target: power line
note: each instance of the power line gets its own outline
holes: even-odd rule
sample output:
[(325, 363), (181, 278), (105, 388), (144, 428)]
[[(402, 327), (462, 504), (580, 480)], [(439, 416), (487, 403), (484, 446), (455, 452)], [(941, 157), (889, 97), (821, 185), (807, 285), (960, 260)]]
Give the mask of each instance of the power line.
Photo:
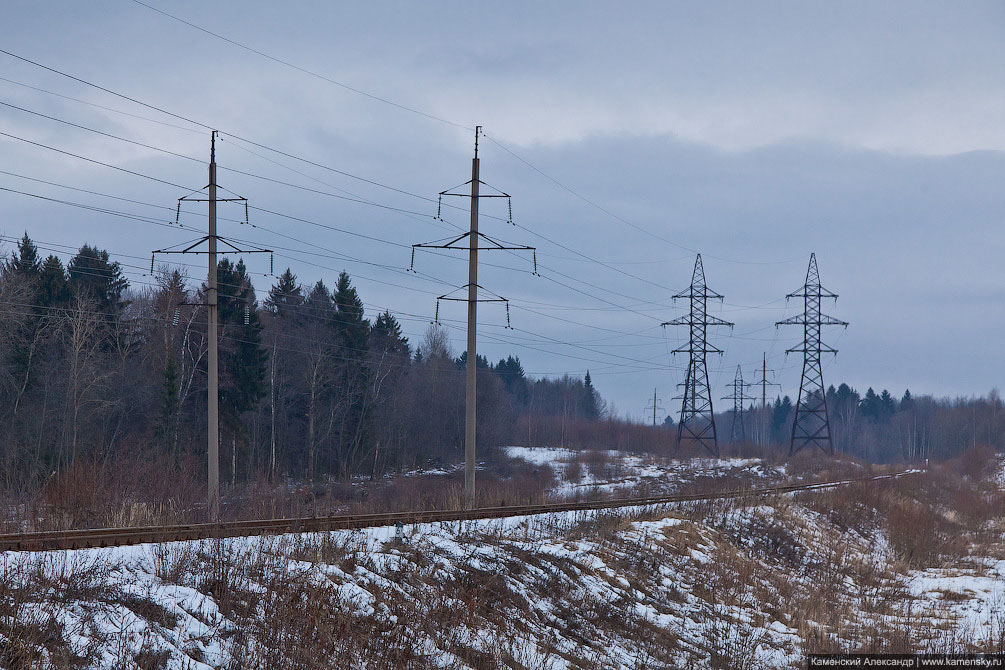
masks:
[[(0, 52), (29, 63), (69, 78), (73, 80), (93, 87), (103, 91), (130, 101), (147, 107), (155, 110), (175, 117), (204, 127), (205, 128), (210, 128), (209, 126), (192, 120), (180, 115), (169, 112), (159, 107), (142, 102), (136, 99), (114, 91), (112, 90), (87, 81), (69, 74), (41, 64), (26, 58), (17, 55), (7, 51), (0, 49)], [(249, 176), (275, 182), (276, 183), (295, 188), (298, 188), (348, 200), (353, 200), (352, 198), (348, 198), (335, 194), (319, 191), (315, 189), (311, 189), (279, 180), (275, 180), (264, 176), (232, 170)], [(577, 282), (586, 284), (595, 288), (623, 297), (630, 297), (600, 286), (595, 285), (575, 278), (542, 265), (551, 272), (558, 274)], [(422, 216), (422, 214), (414, 211), (382, 205), (361, 199), (355, 200), (363, 204), (368, 204), (403, 213)], [(280, 154), (303, 160), (308, 163), (315, 164), (313, 161), (309, 161), (306, 159), (301, 159), (283, 151), (270, 148), (263, 144), (253, 142), (244, 138), (242, 138), (236, 135), (230, 135), (238, 139), (269, 150), (275, 151)], [(593, 258), (584, 254), (580, 254), (586, 259), (606, 266), (617, 271), (644, 282), (650, 284), (657, 285), (649, 281), (630, 274), (608, 265), (603, 262)], [(128, 172), (132, 172), (121, 168), (102, 163), (93, 159), (89, 159), (65, 152), (62, 152), (72, 156), (93, 162), (109, 167)], [(128, 142), (133, 142), (133, 141), (106, 133), (74, 124), (70, 124), (82, 128), (98, 132), (107, 136), (122, 140)], [(380, 185), (412, 196), (419, 197), (414, 194), (381, 184), (367, 180), (363, 180), (372, 183), (376, 183)], [(579, 254), (580, 253), (565, 247), (570, 252)], [(57, 151), (61, 151), (44, 145), (39, 145)], [(331, 169), (334, 171), (342, 173), (341, 172), (330, 168), (316, 164), (327, 169)], [(165, 150), (161, 150), (171, 154), (172, 152)], [(173, 186), (178, 187), (176, 184), (170, 184)], [(565, 286), (559, 282), (555, 283)], [(15, 138), (19, 140), (23, 138)], [(496, 219), (500, 217), (492, 217)], [(597, 298), (591, 295), (590, 297)], [(590, 295), (585, 293), (583, 295)], [(27, 140), (22, 140), (25, 141), (31, 141)]]
[(307, 69), (266, 53), (214, 32), (138, 0), (133, 0), (137, 4), (163, 15), (216, 38), (260, 56), (355, 93), (415, 114), (433, 120), (458, 128), (471, 131), (475, 129), (468, 126), (448, 120), (443, 118), (362, 90), (313, 71)]
[[(607, 209), (568, 186), (559, 181), (516, 153), (504, 144), (490, 136), (486, 135), (488, 140), (549, 181), (594, 208), (614, 219), (634, 229), (679, 249), (693, 253), (699, 253), (695, 250), (663, 236), (655, 233)], [(761, 262), (737, 260), (706, 254), (710, 258), (731, 263), (751, 265), (765, 265), (786, 264), (792, 262), (796, 259), (780, 261)]]
[[(0, 190), (6, 191), (61, 204), (98, 212), (146, 223), (152, 223), (159, 226), (174, 227), (168, 222), (144, 216), (126, 213), (108, 209), (40, 195), (8, 188), (0, 187)], [(622, 335), (635, 335), (635, 334), (577, 322), (567, 319), (517, 305), (518, 307), (534, 313), (581, 326), (616, 333)], [(418, 291), (426, 294), (433, 295), (431, 292), (374, 278), (357, 275), (359, 278), (408, 290)], [(324, 269), (332, 270), (332, 268), (307, 261), (297, 257), (280, 254), (275, 255)], [(303, 241), (274, 231), (257, 224), (252, 225), (277, 235), (289, 238), (299, 242)], [(157, 205), (140, 201), (131, 201), (138, 204), (170, 210), (169, 207)], [(236, 241), (252, 244), (259, 244), (257, 241), (235, 238)], [(296, 253), (305, 253), (319, 255), (324, 255), (316, 252), (292, 250)], [(346, 258), (355, 262), (370, 263), (353, 257)], [(87, 192), (107, 197), (116, 197), (94, 191)], [(74, 188), (52, 182), (44, 182), (66, 188)], [(374, 264), (378, 266), (404, 272), (400, 269)], [(445, 284), (441, 279), (429, 278), (433, 280)], [(287, 216), (277, 212), (269, 212), (281, 216)]]
[[(613, 358), (617, 358), (645, 368), (632, 368), (638, 371), (663, 369), (664, 366), (652, 367), (652, 361), (612, 354), (577, 344), (539, 334), (523, 329), (515, 329), (519, 331), (538, 338), (537, 343), (553, 343), (560, 346), (566, 346)], [(625, 363), (616, 363), (609, 360), (602, 360), (544, 349), (525, 341), (516, 345), (529, 349), (553, 355), (604, 365), (618, 365), (625, 366)], [(72, 252), (73, 246), (32, 240), (38, 248), (64, 254), (80, 256), (79, 252)], [(398, 318), (427, 322), (425, 317), (394, 310)], [(513, 341), (485, 334), (484, 336), (492, 341), (513, 346)], [(76, 273), (88, 276), (107, 277), (107, 274), (77, 270)], [(374, 305), (370, 303), (363, 303), (378, 311), (391, 311), (390, 307)], [(224, 284), (219, 286), (237, 289), (245, 289), (243, 285)], [(130, 272), (126, 271), (122, 274), (146, 277), (148, 273)], [(152, 286), (161, 286), (157, 283), (132, 280), (135, 283)], [(124, 263), (119, 267), (142, 269), (142, 266)], [(0, 238), (16, 242), (19, 238), (0, 236)], [(131, 258), (140, 258), (123, 254), (113, 254), (113, 256)], [(222, 293), (224, 297), (235, 298), (236, 294)], [(334, 323), (344, 323), (337, 319), (326, 317), (330, 321)], [(61, 251), (53, 247), (62, 247), (72, 251)], [(461, 330), (458, 326), (447, 325), (452, 329)], [(323, 309), (313, 309), (317, 311), (323, 313)], [(99, 258), (96, 256), (86, 256), (92, 258)], [(453, 322), (460, 323), (459, 319)], [(415, 317), (410, 319), (406, 317)]]
[[(424, 216), (419, 212), (377, 203), (370, 200), (348, 197), (283, 181), (233, 168), (220, 167), (235, 173), (302, 190), (362, 204), (365, 204), (405, 214)], [(110, 138), (162, 152), (170, 155), (197, 161), (198, 159), (158, 147), (108, 133), (85, 126), (23, 108), (10, 105), (17, 109), (41, 116), (48, 119), (102, 135)], [(405, 246), (386, 240), (311, 221), (306, 219), (291, 216), (265, 209), (252, 207), (268, 213), (336, 231), (392, 245)], [(591, 257), (581, 253), (521, 226), (526, 230), (573, 253), (577, 253), (585, 259), (596, 263), (630, 277), (655, 286), (669, 290), (668, 288), (623, 271)], [(96, 163), (101, 165), (158, 181), (162, 181), (157, 178), (116, 166), (44, 145), (39, 146), (70, 155), (79, 159)], [(544, 269), (577, 282), (622, 297), (631, 298), (633, 297), (571, 276), (544, 265), (540, 265)], [(619, 309), (640, 312), (610, 302)], [(513, 269), (503, 266), (487, 264), (493, 267), (500, 267), (506, 269)], [(650, 301), (646, 304), (656, 304), (662, 307), (660, 303)], [(16, 138), (34, 144), (38, 144), (22, 138)], [(582, 291), (582, 293), (596, 299), (598, 298)], [(656, 317), (650, 317), (657, 321)]]
[(197, 190), (155, 177), (100, 161), (96, 159), (91, 158), (53, 147), (8, 133), (0, 132), (0, 136), (3, 136), (55, 152), (102, 166), (170, 186), (179, 189), (193, 191)]
[(82, 104), (106, 111), (184, 131), (192, 133), (202, 134), (202, 131), (193, 129), (138, 115), (84, 100), (20, 82), (11, 79), (0, 77), (0, 81), (12, 84), (50, 95)]

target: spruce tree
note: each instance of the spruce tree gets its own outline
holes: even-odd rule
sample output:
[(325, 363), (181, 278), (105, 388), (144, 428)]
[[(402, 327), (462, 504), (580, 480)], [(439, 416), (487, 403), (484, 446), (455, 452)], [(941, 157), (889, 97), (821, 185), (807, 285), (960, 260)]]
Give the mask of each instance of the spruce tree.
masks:
[(592, 380), (589, 370), (587, 370), (583, 381), (584, 389), (584, 414), (588, 419), (595, 420), (599, 417), (599, 398), (597, 393), (592, 384)]
[(305, 322), (318, 322), (323, 323), (330, 327), (334, 328), (336, 324), (335, 306), (330, 292), (322, 280), (318, 280), (304, 300), (303, 310), (303, 318)]
[(890, 391), (884, 389), (879, 397), (879, 419), (882, 421), (888, 421), (896, 412), (897, 408), (896, 401), (889, 392)]
[(25, 232), (21, 240), (18, 244), (18, 250), (5, 265), (5, 271), (20, 278), (34, 281), (38, 279), (41, 273), (42, 262), (39, 256), (37, 247)]
[(879, 421), (881, 409), (879, 396), (874, 391), (872, 387), (869, 387), (865, 395), (859, 403), (859, 409), (862, 416), (873, 422)]
[(517, 403), (522, 406), (526, 406), (529, 400), (529, 385), (522, 365), (518, 357), (514, 357), (511, 355), (504, 360), (500, 360), (496, 367), (496, 371), (500, 376), (507, 390), (514, 398)]
[(372, 351), (377, 353), (398, 354), (403, 354), (410, 359), (410, 351), (407, 338), (402, 335), (401, 328), (397, 320), (388, 310), (378, 315), (370, 331), (370, 343)]
[(280, 317), (287, 318), (296, 314), (304, 301), (302, 288), (297, 282), (296, 277), (288, 267), (279, 278), (276, 284), (272, 286), (264, 304), (268, 310)]
[(351, 282), (350, 277), (346, 272), (341, 272), (331, 298), (336, 310), (336, 322), (335, 326), (338, 337), (339, 345), (351, 353), (357, 353), (365, 351), (369, 332), (369, 323), (364, 317), (364, 311), (363, 304)]
[(347, 273), (341, 272), (332, 295), (335, 312), (333, 325), (338, 352), (336, 386), (345, 394), (339, 429), (341, 447), (340, 466), (343, 476), (348, 477), (352, 474), (351, 469), (358, 464), (362, 453), (367, 451), (372, 410), (369, 393), (369, 372), (367, 358), (370, 324), (364, 317), (363, 304)]
[(110, 261), (109, 252), (84, 244), (67, 265), (67, 274), (70, 287), (75, 294), (95, 301), (98, 310), (109, 315), (118, 314), (124, 305), (123, 294), (128, 287), (128, 281), (123, 277), (119, 263)]
[(786, 395), (780, 400), (776, 398), (772, 412), (772, 430), (776, 437), (780, 441), (784, 441), (783, 430), (788, 422), (793, 409), (793, 405), (790, 397)]
[(901, 411), (909, 411), (913, 409), (915, 405), (913, 396), (911, 394), (910, 390), (906, 389), (904, 394), (900, 402), (899, 409)]
[(254, 408), (266, 394), (268, 352), (261, 344), (261, 324), (253, 287), (242, 259), (235, 265), (228, 259), (222, 259), (217, 268), (219, 316), (224, 346), (220, 357), (225, 373), (221, 382), (221, 411), (235, 430), (239, 428), (239, 415)]
[(161, 386), (158, 421), (155, 428), (155, 432), (161, 443), (166, 449), (172, 446), (174, 433), (179, 405), (179, 367), (174, 356), (170, 354), (166, 362)]
[(63, 264), (56, 255), (49, 255), (42, 265), (36, 301), (39, 306), (45, 308), (64, 308), (68, 306), (72, 298), (72, 294)]

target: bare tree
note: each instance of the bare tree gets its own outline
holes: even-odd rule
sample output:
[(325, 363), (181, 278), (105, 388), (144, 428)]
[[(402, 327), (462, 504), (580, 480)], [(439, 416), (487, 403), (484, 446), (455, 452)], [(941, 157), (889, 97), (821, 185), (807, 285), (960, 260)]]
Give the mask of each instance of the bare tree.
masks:
[(102, 362), (103, 333), (107, 315), (98, 312), (94, 302), (78, 294), (64, 316), (61, 333), (66, 348), (67, 366), (67, 403), (69, 408), (68, 427), (64, 424), (64, 445), (68, 440), (70, 451), (70, 462), (76, 459), (81, 418), (85, 406), (94, 399), (96, 393), (110, 374)]

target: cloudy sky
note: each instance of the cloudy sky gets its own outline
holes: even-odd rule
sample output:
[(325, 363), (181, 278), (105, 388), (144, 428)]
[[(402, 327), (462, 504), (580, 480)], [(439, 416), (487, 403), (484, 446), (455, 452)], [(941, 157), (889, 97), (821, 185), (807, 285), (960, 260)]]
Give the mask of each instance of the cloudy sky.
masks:
[[(639, 417), (655, 386), (669, 411), (687, 360), (667, 355), (686, 335), (659, 324), (685, 313), (670, 297), (688, 286), (696, 252), (702, 253), (709, 286), (726, 296), (710, 312), (737, 325), (713, 333), (725, 356), (710, 361), (715, 397), (724, 395), (738, 363), (749, 380), (765, 352), (784, 393), (797, 393), (801, 359), (783, 352), (802, 338), (799, 328), (772, 325), (802, 309), (783, 296), (802, 285), (810, 252), (816, 252), (824, 285), (841, 296), (825, 311), (852, 324), (825, 336), (841, 353), (824, 368), (826, 381), (951, 396), (983, 394), (1002, 383), (1005, 132), (1005, 4), (997, 3), (642, 3), (146, 2), (177, 20), (131, 0), (52, 2), (7, 0), (0, 36), (0, 56), (0, 188), (0, 230), (7, 241), (27, 230), (47, 252), (65, 256), (84, 241), (106, 248), (124, 265), (135, 288), (146, 286), (150, 251), (196, 238), (205, 218), (194, 204), (170, 227), (177, 197), (205, 185), (209, 127), (221, 130), (219, 182), (250, 200), (252, 228), (239, 224), (243, 211), (221, 209), (221, 235), (276, 250), (276, 271), (289, 265), (304, 284), (350, 272), (371, 314), (386, 308), (398, 314), (412, 343), (420, 341), (439, 296), (467, 282), (464, 253), (416, 254), (417, 274), (407, 273), (412, 244), (442, 239), (467, 226), (467, 211), (446, 206), (436, 221), (436, 193), (469, 179), (474, 124), (483, 125), (481, 179), (513, 196), (510, 226), (505, 200), (485, 200), (481, 230), (501, 241), (538, 247), (539, 278), (525, 254), (484, 253), (480, 285), (511, 300), (512, 331), (501, 306), (482, 305), (480, 351), (494, 360), (515, 353), (533, 375), (591, 372), (599, 390), (621, 413)], [(440, 311), (458, 352), (463, 348), (463, 305), (445, 302)], [(271, 282), (267, 258), (248, 257), (261, 294)], [(15, 55), (127, 96), (131, 101), (19, 59)], [(186, 257), (193, 282), (205, 275), (197, 257)], [(134, 218), (86, 209), (27, 194), (111, 210)]]

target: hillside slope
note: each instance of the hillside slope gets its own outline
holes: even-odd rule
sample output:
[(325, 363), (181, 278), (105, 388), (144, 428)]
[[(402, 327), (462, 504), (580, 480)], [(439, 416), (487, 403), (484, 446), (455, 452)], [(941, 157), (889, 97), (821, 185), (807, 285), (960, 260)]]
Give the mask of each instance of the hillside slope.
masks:
[(575, 513), (408, 527), (398, 539), (394, 528), (25, 555), (5, 554), (0, 568), (0, 667), (21, 669), (39, 661), (54, 667), (223, 668), (593, 668), (634, 670), (670, 667), (795, 668), (808, 650), (908, 651), (1005, 650), (1005, 546), (1002, 523), (1005, 497), (992, 469), (979, 464), (938, 468), (900, 480), (740, 503), (721, 502), (623, 510), (618, 513)]

